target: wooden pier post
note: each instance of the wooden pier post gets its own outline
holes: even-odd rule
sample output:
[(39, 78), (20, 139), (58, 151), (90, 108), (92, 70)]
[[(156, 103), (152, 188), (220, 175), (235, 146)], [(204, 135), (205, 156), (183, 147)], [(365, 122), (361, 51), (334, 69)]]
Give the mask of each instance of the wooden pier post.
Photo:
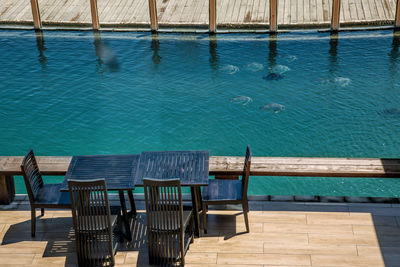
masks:
[(34, 26), (35, 30), (41, 30), (42, 26), (40, 15), (39, 7), (38, 2), (38, 0), (31, 0), (31, 7), (33, 18)]
[(395, 28), (400, 28), (400, 0), (397, 0), (396, 8), (395, 23)]
[(331, 31), (335, 32), (339, 30), (340, 18), (340, 0), (333, 0), (332, 5), (332, 12), (331, 27)]
[(154, 32), (156, 32), (158, 29), (157, 10), (156, 5), (156, 0), (149, 0), (149, 11), (150, 13), (151, 29)]
[(209, 29), (210, 33), (215, 33), (216, 31), (216, 0), (209, 0)]
[(270, 32), (277, 32), (277, 1), (279, 0), (270, 0), (270, 24), (269, 28)]
[(91, 11), (92, 21), (92, 26), (94, 30), (99, 30), (100, 27), (99, 22), (98, 11), (97, 4), (97, 0), (90, 0)]

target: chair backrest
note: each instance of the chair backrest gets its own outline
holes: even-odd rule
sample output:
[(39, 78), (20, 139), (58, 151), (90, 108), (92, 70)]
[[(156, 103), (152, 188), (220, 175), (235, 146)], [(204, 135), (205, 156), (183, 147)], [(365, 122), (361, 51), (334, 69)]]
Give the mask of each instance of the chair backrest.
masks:
[(26, 155), (23, 160), (21, 165), (21, 169), (26, 187), (27, 192), (31, 203), (34, 203), (35, 201), (36, 196), (40, 189), (43, 185), (43, 180), (35, 157), (32, 148)]
[(245, 158), (243, 171), (242, 176), (242, 192), (243, 198), (247, 199), (247, 192), (249, 180), (250, 170), (252, 153), (251, 152), (249, 145), (247, 145), (246, 154)]
[(149, 257), (155, 259), (161, 263), (164, 263), (179, 255), (183, 247), (184, 228), (183, 225), (183, 210), (181, 189), (180, 180), (178, 179), (159, 180), (159, 179), (144, 178), (143, 180), (145, 196), (149, 251)]
[(68, 180), (68, 184), (70, 195), (72, 210), (72, 214), (74, 225), (78, 259), (79, 266), (95, 266), (110, 262), (114, 263), (113, 243), (112, 234), (112, 228), (110, 216), (111, 215), (107, 191), (106, 184), (104, 179), (82, 181), (74, 180)]

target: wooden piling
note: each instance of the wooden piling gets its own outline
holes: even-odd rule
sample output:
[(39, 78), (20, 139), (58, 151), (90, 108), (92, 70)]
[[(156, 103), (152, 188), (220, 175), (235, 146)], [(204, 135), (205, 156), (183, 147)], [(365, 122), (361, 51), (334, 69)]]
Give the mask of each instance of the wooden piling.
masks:
[(94, 30), (99, 30), (100, 27), (99, 22), (98, 11), (97, 4), (97, 0), (90, 0), (91, 11), (92, 21), (92, 26)]
[(209, 29), (210, 33), (215, 33), (216, 31), (216, 0), (209, 0)]
[(150, 15), (151, 29), (154, 33), (155, 32), (158, 30), (157, 8), (156, 7), (156, 0), (149, 0), (149, 9)]
[(333, 0), (332, 5), (332, 12), (331, 27), (331, 31), (337, 31), (339, 30), (340, 18), (340, 0)]
[(395, 23), (395, 28), (400, 28), (400, 0), (397, 0), (396, 8)]
[(277, 32), (277, 0), (270, 0), (270, 24), (269, 28), (270, 32)]
[(40, 15), (39, 7), (38, 2), (38, 0), (31, 0), (31, 7), (33, 19), (34, 25), (35, 30), (41, 30), (42, 26)]

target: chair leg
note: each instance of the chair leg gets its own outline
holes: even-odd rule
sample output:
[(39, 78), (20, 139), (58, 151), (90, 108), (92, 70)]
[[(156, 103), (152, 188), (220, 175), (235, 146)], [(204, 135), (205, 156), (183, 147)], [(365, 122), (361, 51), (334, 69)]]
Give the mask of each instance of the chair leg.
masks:
[(205, 202), (203, 202), (202, 209), (203, 209), (202, 214), (203, 212), (203, 222), (204, 234), (207, 234), (207, 211)]
[(45, 213), (45, 209), (43, 208), (41, 208), (41, 216), (43, 217)]
[(36, 223), (36, 210), (35, 208), (31, 208), (31, 236), (34, 237), (35, 237)]
[(249, 228), (248, 213), (249, 209), (248, 208), (248, 202), (246, 201), (242, 203), (243, 212), (245, 221), (246, 229), (247, 232), (249, 232)]

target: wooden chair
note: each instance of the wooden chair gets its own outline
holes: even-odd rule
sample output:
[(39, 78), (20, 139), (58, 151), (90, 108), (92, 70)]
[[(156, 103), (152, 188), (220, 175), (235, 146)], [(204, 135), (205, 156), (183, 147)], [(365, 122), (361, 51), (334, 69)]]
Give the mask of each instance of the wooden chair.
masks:
[(168, 265), (172, 265), (177, 262), (183, 267), (185, 263), (185, 254), (189, 247), (189, 244), (193, 242), (194, 235), (193, 230), (193, 214), (192, 210), (183, 210), (181, 188), (179, 179), (173, 179), (163, 180), (144, 178), (143, 180), (145, 196), (147, 224), (147, 228), (149, 255), (149, 260), (150, 264)]
[(33, 238), (35, 236), (36, 228), (36, 209), (41, 207), (41, 214), (43, 217), (45, 208), (54, 208), (58, 209), (62, 208), (69, 209), (71, 205), (68, 192), (60, 192), (61, 184), (44, 184), (36, 159), (32, 150), (30, 150), (24, 158), (22, 163), (21, 168), (25, 183), (30, 203), (31, 209), (31, 234)]
[(229, 180), (209, 179), (209, 185), (203, 188), (202, 197), (203, 225), (204, 229), (204, 233), (207, 233), (207, 211), (208, 205), (235, 204), (242, 204), (243, 211), (246, 227), (247, 232), (249, 232), (248, 211), (249, 211), (248, 206), (247, 192), (249, 179), (251, 160), (251, 151), (249, 146), (247, 146), (245, 159), (243, 171), (241, 180)]
[(68, 184), (72, 206), (72, 215), (74, 224), (77, 254), (79, 266), (94, 266), (115, 265), (115, 260), (114, 255), (118, 246), (118, 239), (114, 234), (118, 234), (116, 227), (119, 220), (118, 215), (112, 215), (110, 209), (107, 191), (106, 184), (104, 179), (80, 181), (76, 180), (68, 180)]

